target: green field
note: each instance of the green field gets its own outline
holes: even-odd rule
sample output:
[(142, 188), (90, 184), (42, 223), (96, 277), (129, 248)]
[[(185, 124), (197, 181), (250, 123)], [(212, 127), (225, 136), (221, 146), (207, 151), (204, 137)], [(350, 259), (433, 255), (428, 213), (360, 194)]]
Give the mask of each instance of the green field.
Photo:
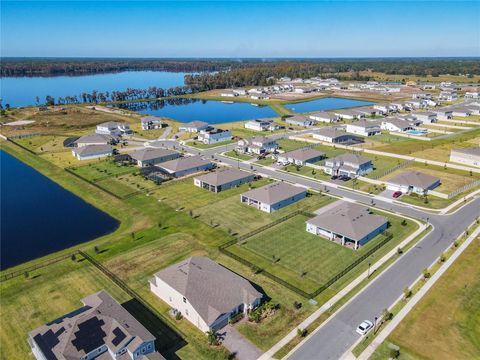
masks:
[(99, 160), (99, 161), (91, 163), (87, 165), (80, 166), (70, 169), (75, 173), (82, 177), (94, 182), (98, 180), (117, 175), (122, 174), (131, 173), (135, 172), (137, 168), (130, 166), (126, 166), (118, 165), (110, 160)]

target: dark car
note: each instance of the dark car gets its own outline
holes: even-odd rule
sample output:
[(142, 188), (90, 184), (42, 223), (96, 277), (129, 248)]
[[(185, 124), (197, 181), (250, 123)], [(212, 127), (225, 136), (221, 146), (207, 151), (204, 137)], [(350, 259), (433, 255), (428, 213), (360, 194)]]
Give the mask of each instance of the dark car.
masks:
[(346, 175), (341, 175), (339, 178), (339, 180), (346, 181), (351, 180), (349, 179), (351, 178)]
[(402, 192), (400, 191), (395, 191), (392, 195), (393, 198), (397, 198), (401, 196), (402, 194)]
[(333, 175), (331, 178), (331, 180), (337, 180), (338, 178), (338, 176), (337, 175)]

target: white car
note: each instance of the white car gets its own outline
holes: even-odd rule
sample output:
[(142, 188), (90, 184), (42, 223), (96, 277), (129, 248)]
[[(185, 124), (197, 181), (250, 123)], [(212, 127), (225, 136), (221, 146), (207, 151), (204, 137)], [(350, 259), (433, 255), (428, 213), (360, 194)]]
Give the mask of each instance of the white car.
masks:
[(365, 320), (357, 327), (356, 332), (361, 335), (365, 335), (373, 326), (373, 324), (372, 322), (368, 320)]

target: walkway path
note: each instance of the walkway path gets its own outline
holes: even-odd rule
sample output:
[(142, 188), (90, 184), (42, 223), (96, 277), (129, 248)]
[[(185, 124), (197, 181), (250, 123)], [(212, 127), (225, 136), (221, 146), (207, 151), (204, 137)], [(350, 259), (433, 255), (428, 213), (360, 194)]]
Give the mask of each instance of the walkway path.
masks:
[(263, 352), (259, 349), (241, 334), (231, 325), (228, 325), (223, 328), (217, 332), (221, 339), (224, 346), (240, 360), (254, 360), (258, 358)]

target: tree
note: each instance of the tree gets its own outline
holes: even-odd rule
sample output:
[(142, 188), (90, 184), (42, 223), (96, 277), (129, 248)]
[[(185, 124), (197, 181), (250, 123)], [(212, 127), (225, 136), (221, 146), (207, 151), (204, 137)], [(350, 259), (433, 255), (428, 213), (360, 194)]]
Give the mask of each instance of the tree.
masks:
[(207, 333), (207, 337), (209, 345), (216, 345), (217, 343), (217, 339), (216, 335), (214, 331), (208, 331)]
[(100, 251), (98, 246), (94, 246), (94, 251), (97, 255), (98, 253), (99, 255)]
[(424, 270), (423, 268), (422, 275), (423, 273), (423, 278), (426, 280), (431, 277), (431, 274), (429, 270), (427, 269), (429, 268), (425, 268)]
[(74, 254), (71, 255), (71, 260), (74, 261), (76, 261), (76, 255)]
[(308, 331), (305, 329), (297, 328), (297, 336), (300, 337), (305, 337), (307, 335)]
[(406, 287), (403, 289), (404, 297), (405, 300), (409, 298), (412, 294), (412, 292), (410, 288)]
[(382, 317), (383, 321), (388, 321), (392, 319), (393, 318), (393, 314), (387, 309), (384, 309), (382, 312)]
[(442, 263), (446, 261), (446, 257), (445, 253), (442, 253), (439, 258), (439, 261)]

